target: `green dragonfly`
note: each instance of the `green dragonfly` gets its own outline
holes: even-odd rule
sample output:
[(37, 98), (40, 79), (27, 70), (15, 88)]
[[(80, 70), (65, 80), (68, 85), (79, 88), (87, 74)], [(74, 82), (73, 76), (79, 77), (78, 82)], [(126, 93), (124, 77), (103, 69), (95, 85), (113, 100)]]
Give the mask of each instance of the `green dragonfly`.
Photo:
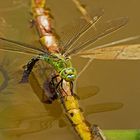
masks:
[[(7, 52), (7, 54), (13, 52), (15, 52), (13, 54), (18, 53), (21, 55), (15, 55), (22, 59), (22, 54), (24, 59), (25, 56), (23, 55), (28, 54), (31, 58), (34, 54), (35, 56), (26, 65), (23, 74), (22, 82), (26, 82), (28, 79), (29, 75), (37, 61), (42, 60), (46, 61), (44, 62), (50, 65), (50, 67), (58, 73), (62, 79), (62, 81), (65, 80), (69, 82), (73, 82), (76, 78), (77, 74), (70, 61), (70, 56), (78, 54), (81, 50), (85, 49), (91, 45), (96, 41), (101, 38), (115, 31), (126, 24), (127, 22), (127, 18), (120, 18), (113, 20), (108, 21), (98, 28), (95, 29), (96, 24), (95, 24), (102, 15), (101, 13), (97, 13), (93, 18), (93, 22), (92, 24), (87, 22), (81, 19), (77, 25), (80, 23), (80, 26), (76, 26), (75, 27), (73, 31), (64, 39), (63, 34), (58, 42), (60, 48), (61, 54), (50, 54), (45, 50), (41, 49), (37, 49), (36, 47), (23, 43), (7, 39), (1, 37), (1, 44), (0, 49), (8, 51)], [(4, 82), (1, 87), (1, 92), (7, 86), (6, 82)], [(3, 72), (4, 78), (5, 76), (5, 81), (10, 80), (6, 76), (5, 72)], [(24, 61), (20, 61), (18, 62), (19, 64), (17, 65), (22, 65)], [(16, 81), (12, 81), (12, 84), (18, 82)], [(10, 58), (10, 54), (8, 57), (8, 55), (5, 57)], [(17, 66), (13, 64), (15, 68), (15, 70)], [(65, 31), (64, 33), (63, 32), (64, 36), (66, 35)], [(44, 69), (40, 69), (41, 72)], [(95, 49), (98, 48), (99, 47), (95, 47)], [(20, 75), (22, 75), (21, 72)], [(14, 77), (11, 78), (14, 79)]]
[[(99, 12), (95, 14), (92, 19), (92, 23), (88, 22), (83, 19), (80, 20), (79, 24), (76, 24), (75, 29), (74, 27), (75, 32), (73, 32), (64, 40), (60, 40), (58, 41), (58, 45), (60, 48), (60, 53), (54, 54), (50, 54), (44, 49), (39, 49), (27, 44), (0, 37), (1, 43), (5, 42), (6, 43), (11, 43), (16, 45), (12, 47), (13, 48), (4, 45), (0, 47), (0, 49), (10, 51), (15, 51), (18, 53), (24, 52), (22, 53), (27, 54), (34, 54), (35, 56), (26, 64), (21, 82), (27, 82), (30, 74), (35, 64), (40, 60), (42, 60), (46, 62), (52, 66), (53, 68), (58, 74), (62, 79), (60, 82), (62, 86), (63, 80), (64, 80), (71, 83), (75, 80), (77, 76), (75, 68), (72, 65), (70, 58), (70, 56), (75, 55), (82, 50), (88, 47), (94, 43), (94, 42), (103, 37), (117, 30), (126, 24), (128, 20), (127, 18), (119, 18), (112, 20), (108, 21), (102, 25), (103, 26), (96, 30), (94, 26), (96, 23), (101, 17), (103, 13), (102, 11), (97, 11)], [(98, 47), (93, 48), (98, 50)]]

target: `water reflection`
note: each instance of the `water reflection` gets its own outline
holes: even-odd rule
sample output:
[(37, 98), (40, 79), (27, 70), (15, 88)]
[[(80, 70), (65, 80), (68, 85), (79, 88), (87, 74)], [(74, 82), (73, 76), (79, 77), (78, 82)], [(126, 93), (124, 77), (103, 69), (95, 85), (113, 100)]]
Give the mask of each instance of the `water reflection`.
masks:
[(26, 1), (20, 0), (8, 0), (0, 6), (0, 12), (10, 12), (21, 8), (22, 7), (28, 6), (26, 5), (28, 4), (24, 2)]
[[(18, 136), (17, 140), (20, 136), (27, 134), (35, 134), (40, 132), (44, 132), (44, 136), (46, 140), (46, 133), (51, 131), (48, 131), (52, 128), (54, 129), (51, 133), (47, 138), (49, 138), (53, 134), (58, 136), (62, 134), (64, 139), (64, 134), (67, 126), (68, 120), (66, 120), (63, 111), (59, 102), (55, 102), (50, 105), (46, 104), (42, 104), (34, 94), (34, 93), (28, 84), (22, 85), (17, 86), (18, 80), (21, 77), (22, 71), (18, 69), (21, 68), (27, 59), (23, 55), (23, 59), (13, 62), (16, 58), (20, 58), (20, 55), (14, 54), (11, 58), (10, 53), (6, 55), (0, 55), (1, 64), (2, 64), (0, 71), (1, 71), (0, 76), (1, 80), (0, 81), (0, 109), (0, 131), (2, 135), (9, 137), (10, 140), (15, 136), (14, 140)], [(95, 86), (87, 86), (85, 87), (80, 87), (77, 89), (77, 93), (81, 100), (85, 101), (85, 116), (91, 115), (97, 113), (116, 110), (122, 108), (124, 104), (117, 102), (106, 102), (95, 104), (92, 101), (90, 104), (85, 100), (91, 98), (99, 93), (99, 88)], [(26, 2), (22, 0), (13, 0), (6, 3), (6, 5), (0, 8), (0, 12), (9, 12), (21, 8)], [(10, 26), (4, 18), (0, 18), (0, 35), (5, 36), (7, 33), (16, 36), (15, 30), (12, 26)], [(39, 86), (33, 89), (38, 94), (42, 94)], [(46, 70), (46, 68), (42, 68), (42, 71)], [(68, 139), (71, 137), (67, 136), (65, 137)], [(29, 37), (32, 38), (32, 37), (29, 33)], [(59, 131), (63, 130), (62, 133)], [(39, 140), (42, 137), (40, 136)], [(70, 139), (74, 139), (73, 137)]]
[[(48, 112), (46, 112), (39, 102), (31, 93), (33, 93), (32, 90), (28, 84), (23, 85), (19, 85), (18, 83), (21, 77), (22, 71), (18, 69), (17, 70), (17, 65), (19, 69), (19, 62), (14, 60), (14, 58), (12, 64), (10, 60), (1, 53), (1, 57), (0, 74), (1, 75), (0, 86), (0, 131), (6, 134), (19, 135), (26, 133), (37, 131), (39, 131), (47, 127), (50, 127), (49, 124), (50, 121), (48, 121), (51, 117), (49, 117)], [(31, 130), (30, 127), (32, 127), (33, 128)], [(45, 125), (46, 121), (47, 120), (47, 125), (46, 123)], [(34, 125), (37, 127), (33, 127)]]
[(87, 115), (91, 115), (89, 114), (104, 112), (111, 111), (119, 109), (123, 107), (123, 104), (118, 102), (115, 103), (115, 102), (110, 103), (112, 102), (105, 102), (107, 103), (94, 104), (90, 105), (86, 105), (85, 109), (86, 107), (85, 114)]
[[(24, 134), (39, 132), (43, 130), (47, 130), (49, 128), (54, 128), (52, 127), (56, 126), (59, 128), (63, 128), (67, 126), (68, 120), (66, 120), (65, 116), (62, 110), (60, 103), (56, 101), (52, 104), (48, 105), (49, 104), (42, 104), (34, 94), (32, 90), (29, 85), (30, 84), (25, 84), (21, 85), (17, 83), (20, 79), (22, 74), (22, 66), (21, 61), (19, 61), (12, 59), (16, 56), (11, 56), (10, 54), (6, 57), (5, 53), (1, 53), (1, 63), (0, 67), (1, 79), (0, 85), (1, 89), (0, 94), (0, 133), (6, 136), (17, 136), (26, 135)], [(99, 112), (117, 110), (115, 109), (120, 109), (122, 106), (118, 103), (108, 103), (94, 104), (88, 105), (88, 102), (86, 102), (86, 115), (88, 115)], [(85, 100), (88, 98), (90, 98), (98, 93), (99, 89), (97, 87), (93, 86), (94, 87), (86, 87), (78, 88), (78, 96), (83, 98), (81, 98), (81, 100)], [(26, 59), (23, 56), (22, 59)], [(40, 94), (41, 92), (37, 93)], [(19, 57), (18, 54), (17, 57)]]
[(8, 24), (5, 18), (4, 17), (0, 17), (0, 36), (6, 37), (4, 36), (15, 34), (16, 35), (18, 31), (17, 32), (17, 28), (16, 30), (12, 25)]
[(96, 95), (99, 91), (99, 88), (96, 86), (86, 86), (84, 87), (80, 87), (78, 88), (77, 86), (77, 93), (80, 98), (80, 100), (83, 100), (91, 97)]

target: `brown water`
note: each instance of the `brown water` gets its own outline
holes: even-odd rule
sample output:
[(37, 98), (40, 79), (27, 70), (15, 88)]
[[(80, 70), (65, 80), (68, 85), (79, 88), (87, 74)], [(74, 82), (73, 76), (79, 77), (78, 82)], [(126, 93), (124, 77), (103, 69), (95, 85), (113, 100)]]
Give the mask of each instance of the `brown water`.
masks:
[[(95, 60), (78, 79), (76, 84), (78, 95), (82, 98), (80, 102), (81, 107), (84, 109), (87, 120), (92, 124), (94, 123), (100, 126), (104, 129), (127, 129), (140, 128), (140, 113), (139, 108), (140, 88), (139, 84), (140, 80), (139, 72), (140, 68), (140, 61), (103, 61)], [(15, 54), (0, 52), (0, 64), (2, 65), (0, 71), (0, 84), (2, 84), (4, 80), (8, 82), (5, 87), (1, 88), (0, 103), (0, 139), (5, 140), (28, 140), (32, 139), (37, 140), (42, 140), (51, 139), (55, 140), (59, 138), (68, 139), (78, 139), (64, 115), (59, 102), (55, 102), (51, 105), (43, 105), (37, 98), (29, 85), (16, 86), (11, 83), (14, 83), (12, 78), (18, 79), (19, 77), (13, 72), (22, 67), (29, 57)], [(21, 0), (7, 0), (0, 2), (0, 35), (9, 38), (32, 44), (37, 44), (38, 37), (34, 29), (29, 28), (29, 21), (31, 18), (30, 13), (30, 2)], [(117, 0), (119, 1), (111, 0), (106, 1), (100, 0), (96, 1), (86, 0), (81, 1), (85, 4), (90, 13), (98, 7), (105, 8), (105, 13), (102, 21), (109, 19), (116, 18), (114, 17), (128, 16), (130, 21), (127, 26), (114, 34), (103, 39), (95, 44), (94, 46), (105, 43), (140, 34), (139, 26), (140, 22), (139, 5), (139, 0)], [(61, 0), (61, 2), (56, 0), (48, 0), (48, 6), (51, 10), (54, 18), (54, 26), (57, 32), (63, 29), (63, 27), (81, 16), (75, 7), (71, 0)], [(73, 59), (74, 66), (80, 71), (86, 63), (88, 59), (80, 58), (75, 56)], [(5, 75), (9, 75), (11, 77), (4, 77), (1, 69), (5, 69)], [(139, 40), (129, 43), (140, 43), (140, 38)], [(6, 56), (7, 54), (10, 59), (9, 60)]]

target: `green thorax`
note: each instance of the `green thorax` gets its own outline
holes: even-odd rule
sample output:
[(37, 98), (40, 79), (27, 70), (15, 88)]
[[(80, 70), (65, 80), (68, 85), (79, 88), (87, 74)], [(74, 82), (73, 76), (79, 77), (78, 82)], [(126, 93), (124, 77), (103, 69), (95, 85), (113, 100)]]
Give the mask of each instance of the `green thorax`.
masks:
[(73, 81), (76, 77), (76, 71), (72, 66), (72, 64), (69, 58), (67, 58), (60, 54), (55, 54), (47, 55), (47, 54), (43, 56), (43, 59), (48, 63), (59, 73), (61, 77), (67, 81)]
[(61, 72), (64, 68), (72, 67), (72, 65), (69, 58), (65, 58), (65, 57), (59, 54), (54, 54), (50, 55), (46, 55), (44, 56), (44, 60), (48, 62), (46, 63), (50, 63), (49, 64), (53, 66), (51, 67), (54, 67), (57, 72)]

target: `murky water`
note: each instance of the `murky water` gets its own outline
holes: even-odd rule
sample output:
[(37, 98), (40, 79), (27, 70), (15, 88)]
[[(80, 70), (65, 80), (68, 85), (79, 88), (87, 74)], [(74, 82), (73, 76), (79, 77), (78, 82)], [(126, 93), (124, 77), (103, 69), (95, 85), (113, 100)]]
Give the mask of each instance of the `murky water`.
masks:
[[(102, 61), (96, 60), (83, 72), (76, 82), (76, 88), (79, 96), (81, 96), (80, 104), (84, 111), (87, 119), (91, 124), (96, 123), (104, 129), (133, 129), (140, 128), (140, 113), (139, 108), (140, 88), (139, 84), (140, 80), (139, 72), (140, 68), (140, 61)], [(43, 105), (39, 100), (29, 85), (16, 85), (17, 79), (20, 78), (21, 71), (18, 72), (30, 57), (18, 55), (15, 53), (12, 54), (8, 53), (0, 52), (0, 88), (1, 92), (0, 99), (0, 139), (5, 140), (28, 140), (32, 139), (39, 140), (53, 139), (54, 140), (60, 138), (74, 139), (78, 139), (64, 115), (59, 102), (55, 102), (50, 105)], [(30, 1), (18, 0), (8, 0), (0, 2), (0, 36), (4, 36), (8, 38), (31, 44), (37, 45), (38, 36), (34, 28), (30, 28), (29, 20), (31, 19), (30, 10)], [(140, 35), (139, 25), (140, 23), (139, 4), (139, 0), (120, 0), (116, 1), (108, 0), (107, 2), (102, 0), (95, 1), (87, 0), (81, 1), (84, 3), (91, 14), (97, 7), (105, 8), (105, 13), (101, 22), (117, 17), (125, 16), (129, 17), (129, 21), (128, 25), (119, 31), (97, 42), (94, 46), (125, 38), (131, 36)], [(58, 33), (62, 30), (64, 26), (68, 25), (81, 16), (74, 4), (70, 0), (58, 2), (57, 0), (48, 0), (48, 6), (51, 10), (54, 19), (54, 27)], [(79, 71), (83, 68), (87, 61), (87, 59), (74, 56), (73, 61), (74, 65)], [(140, 43), (140, 39), (129, 43)]]

